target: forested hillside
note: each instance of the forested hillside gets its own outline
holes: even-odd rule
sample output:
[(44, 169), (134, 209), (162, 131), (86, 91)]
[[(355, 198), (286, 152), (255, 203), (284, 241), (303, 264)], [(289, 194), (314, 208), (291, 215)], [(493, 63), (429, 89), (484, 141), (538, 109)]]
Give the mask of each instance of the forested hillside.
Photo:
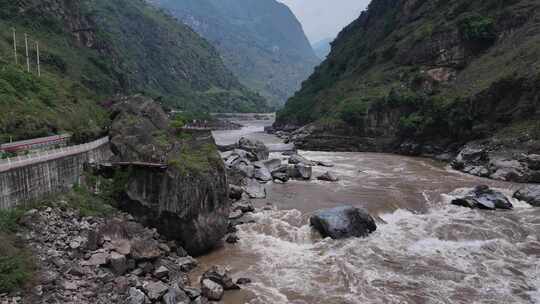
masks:
[[(509, 139), (523, 137), (534, 139), (540, 136), (539, 116), (540, 70), (540, 2), (531, 0), (445, 1), (402, 0), (397, 1), (373, 0), (366, 11), (355, 21), (343, 30), (335, 41), (329, 56), (279, 114), (276, 126), (280, 128), (291, 128), (313, 123), (320, 133), (348, 135), (348, 147), (357, 150), (395, 150), (396, 145), (409, 141), (420, 144), (427, 150), (445, 151), (471, 140), (496, 136)], [(339, 145), (334, 138), (332, 144)]]
[[(77, 138), (94, 137), (102, 131), (107, 122), (104, 112), (98, 104), (116, 94), (143, 93), (159, 99), (168, 106), (191, 111), (263, 111), (267, 108), (264, 98), (246, 89), (225, 66), (215, 48), (190, 29), (165, 13), (152, 7), (141, 0), (78, 0), (72, 1), (50, 0), (28, 0), (22, 1), (0, 0), (0, 101), (2, 109), (0, 113), (0, 141), (38, 136), (61, 131), (74, 132)], [(32, 73), (25, 73), (24, 44), (24, 32), (29, 34)], [(42, 77), (36, 75), (35, 41), (40, 41)], [(14, 64), (12, 28), (16, 29), (19, 67)]]

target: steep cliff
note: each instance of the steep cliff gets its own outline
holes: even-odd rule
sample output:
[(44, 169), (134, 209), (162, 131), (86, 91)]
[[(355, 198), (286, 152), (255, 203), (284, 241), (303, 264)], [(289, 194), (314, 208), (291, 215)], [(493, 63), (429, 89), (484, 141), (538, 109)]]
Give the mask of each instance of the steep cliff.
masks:
[(168, 10), (208, 40), (220, 51), (226, 64), (236, 75), (244, 85), (258, 92), (271, 101), (274, 106), (282, 106), (286, 99), (299, 89), (301, 82), (308, 77), (319, 60), (314, 53), (299, 23), (288, 7), (274, 0), (186, 0), (182, 1), (168, 0), (148, 0), (152, 3)]
[[(313, 125), (296, 133), (298, 141), (312, 147), (321, 146), (328, 149), (335, 145), (348, 149), (370, 151), (397, 151), (409, 154), (438, 154), (457, 151), (465, 142), (481, 139), (491, 139), (508, 148), (522, 146), (525, 153), (538, 153), (536, 142), (540, 137), (540, 126), (538, 120), (540, 113), (540, 2), (528, 0), (502, 1), (472, 1), (373, 0), (366, 11), (355, 21), (343, 30), (335, 41), (329, 56), (279, 114), (276, 124), (277, 128), (291, 128), (309, 124)], [(341, 135), (341, 140), (331, 135)]]
[[(73, 1), (53, 0), (28, 0), (22, 1), (0, 0), (0, 81), (1, 100), (4, 111), (0, 111), (0, 126), (2, 135), (20, 138), (42, 135), (59, 130), (79, 131), (94, 134), (106, 126), (105, 115), (95, 103), (118, 93), (123, 94), (142, 92), (155, 97), (172, 106), (188, 110), (211, 111), (263, 111), (267, 108), (264, 98), (246, 89), (225, 66), (215, 48), (182, 23), (140, 0), (107, 1), (103, 0), (77, 0)], [(31, 74), (25, 73), (24, 42), (24, 32), (30, 35)], [(35, 40), (40, 41), (42, 77), (37, 78)], [(16, 29), (18, 46), (18, 67), (14, 66), (12, 27)]]
[[(161, 234), (171, 239), (177, 240), (190, 254), (198, 255), (206, 252), (216, 246), (226, 232), (227, 222), (229, 211), (228, 188), (224, 165), (218, 153), (210, 131), (198, 131), (188, 132), (172, 127), (168, 117), (157, 103), (150, 99), (139, 96), (135, 96), (115, 101), (112, 116), (113, 121), (110, 132), (112, 150), (115, 155), (112, 161), (121, 162), (143, 162), (147, 163), (127, 167), (119, 167), (115, 177), (115, 182), (123, 192), (119, 207), (129, 212), (142, 222), (158, 229)], [(162, 164), (162, 167), (150, 164)]]

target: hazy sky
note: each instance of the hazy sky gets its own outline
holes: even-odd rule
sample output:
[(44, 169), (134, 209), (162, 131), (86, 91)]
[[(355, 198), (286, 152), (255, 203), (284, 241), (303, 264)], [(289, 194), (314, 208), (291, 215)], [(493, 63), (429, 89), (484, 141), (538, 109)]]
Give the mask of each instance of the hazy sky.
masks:
[(350, 23), (358, 17), (361, 11), (366, 8), (371, 0), (277, 0), (286, 4), (290, 7), (302, 24), (309, 39), (313, 43), (329, 37), (333, 38), (339, 33), (342, 28)]

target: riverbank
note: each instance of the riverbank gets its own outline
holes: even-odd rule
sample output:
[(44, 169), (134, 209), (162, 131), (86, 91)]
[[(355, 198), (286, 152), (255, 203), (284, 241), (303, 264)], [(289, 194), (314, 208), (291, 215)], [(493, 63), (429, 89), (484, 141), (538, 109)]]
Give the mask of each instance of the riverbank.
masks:
[(509, 128), (501, 131), (494, 135), (481, 140), (465, 141), (449, 141), (441, 137), (437, 140), (424, 141), (416, 139), (401, 138), (392, 133), (373, 135), (372, 137), (355, 135), (355, 130), (343, 124), (314, 123), (303, 127), (282, 126), (278, 129), (271, 129), (286, 143), (293, 143), (298, 149), (316, 151), (393, 153), (399, 155), (427, 157), (450, 164), (453, 168), (462, 172), (481, 177), (485, 177), (497, 180), (524, 183), (540, 183), (540, 142), (538, 135), (519, 128)]

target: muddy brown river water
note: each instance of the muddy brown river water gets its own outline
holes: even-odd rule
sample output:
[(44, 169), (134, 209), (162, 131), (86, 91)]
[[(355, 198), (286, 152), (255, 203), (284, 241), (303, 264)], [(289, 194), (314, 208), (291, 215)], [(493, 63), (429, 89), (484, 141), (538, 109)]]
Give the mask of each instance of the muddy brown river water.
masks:
[[(314, 167), (314, 176), (331, 170), (342, 179), (339, 183), (291, 181), (285, 184), (267, 184), (268, 198), (254, 203), (258, 206), (272, 205), (274, 209), (255, 214), (256, 223), (241, 226), (238, 235), (241, 241), (234, 245), (226, 245), (207, 256), (201, 257), (201, 271), (213, 264), (228, 265), (234, 277), (248, 277), (254, 281), (241, 291), (226, 292), (224, 303), (274, 303), (323, 304), (370, 303), (540, 303), (540, 209), (513, 199), (514, 211), (493, 211), (475, 210), (449, 205), (451, 198), (479, 184), (486, 184), (510, 195), (521, 185), (472, 177), (449, 169), (443, 164), (428, 159), (369, 153), (338, 153), (299, 151), (306, 158), (334, 163), (334, 168)], [(366, 238), (341, 240), (321, 239), (308, 225), (309, 216), (317, 209), (337, 206), (345, 204), (364, 207), (378, 219), (378, 230)], [(223, 144), (230, 143), (243, 136), (259, 139), (269, 144), (280, 143), (279, 139), (261, 132), (271, 121), (248, 121), (242, 130), (214, 132), (216, 142)], [(283, 157), (274, 153), (272, 157)]]

